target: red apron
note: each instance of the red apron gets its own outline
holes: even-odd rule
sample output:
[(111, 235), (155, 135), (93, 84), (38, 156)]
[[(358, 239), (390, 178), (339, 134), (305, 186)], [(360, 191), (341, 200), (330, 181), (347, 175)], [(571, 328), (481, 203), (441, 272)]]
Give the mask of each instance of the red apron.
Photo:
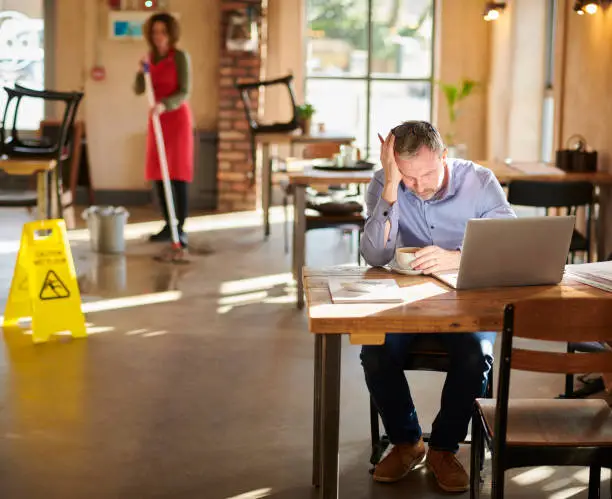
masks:
[[(191, 182), (193, 177), (193, 141), (192, 118), (190, 109), (186, 102), (183, 102), (178, 109), (161, 113), (160, 120), (164, 139), (170, 179)], [(174, 51), (170, 51), (167, 56), (154, 64), (150, 65), (151, 78), (156, 102), (173, 94), (179, 90), (177, 70)], [(147, 140), (146, 163), (146, 180), (158, 181), (162, 179), (158, 154), (151, 117), (149, 116)]]

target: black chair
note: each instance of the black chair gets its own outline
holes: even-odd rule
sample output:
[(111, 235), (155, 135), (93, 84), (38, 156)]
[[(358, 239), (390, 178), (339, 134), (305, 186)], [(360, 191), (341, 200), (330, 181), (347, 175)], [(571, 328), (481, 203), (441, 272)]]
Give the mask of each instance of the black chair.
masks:
[(604, 340), (612, 329), (612, 300), (584, 298), (538, 298), (507, 305), (505, 309), (497, 400), (478, 399), (475, 404), (472, 422), (471, 473), (471, 499), (479, 498), (481, 480), (479, 462), (482, 458), (482, 445), (485, 441), (492, 453), (492, 499), (503, 499), (504, 493), (505, 471), (514, 468), (542, 466), (585, 466), (590, 468), (588, 499), (600, 498), (601, 467), (612, 468), (612, 410), (604, 399), (510, 399), (509, 387), (512, 369), (544, 373), (580, 373), (590, 369), (604, 372), (612, 363), (612, 353), (585, 353), (580, 355), (528, 349), (525, 344), (518, 348), (513, 348), (513, 338), (518, 337), (531, 340), (578, 342)]
[(582, 234), (578, 230), (574, 230), (570, 246), (570, 261), (574, 262), (576, 252), (586, 252), (587, 261), (591, 261), (591, 237), (594, 206), (594, 186), (588, 182), (554, 182), (523, 180), (515, 180), (508, 185), (508, 200), (510, 204), (521, 206), (547, 208), (565, 208), (568, 215), (576, 215), (577, 207), (584, 207), (587, 211), (587, 222), (586, 233)]
[[(575, 390), (575, 378), (574, 374), (566, 374), (565, 383), (565, 393), (558, 398), (574, 399), (585, 398), (603, 392), (605, 388), (604, 382), (601, 376), (593, 379), (589, 379), (584, 375), (577, 376), (583, 386)], [(574, 342), (567, 345), (567, 353), (577, 354), (584, 353), (600, 353), (608, 351), (602, 342)]]
[[(56, 196), (60, 213), (58, 215), (62, 217), (65, 206), (62, 199), (63, 187), (63, 179), (62, 172), (64, 163), (70, 156), (73, 127), (78, 108), (84, 94), (80, 92), (62, 92), (47, 90), (34, 90), (16, 84), (15, 88), (3, 87), (8, 97), (0, 128), (0, 154), (9, 158), (15, 158), (39, 160), (48, 160), (55, 159), (58, 165), (56, 178), (58, 183), (51, 188)], [(19, 109), (23, 98), (34, 98), (54, 102), (63, 102), (65, 106), (61, 125), (57, 130), (55, 137), (49, 135), (34, 139), (22, 139), (19, 135), (18, 126)], [(5, 195), (0, 198), (0, 206), (19, 206), (30, 207), (36, 204), (36, 193), (19, 193), (15, 196)]]
[[(298, 112), (297, 103), (293, 87), (293, 75), (289, 75), (284, 77), (276, 79), (243, 83), (236, 83), (235, 87), (239, 90), (243, 104), (250, 132), (250, 136), (252, 157), (252, 170), (250, 176), (251, 182), (255, 183), (256, 165), (256, 136), (260, 134), (290, 132), (299, 128)], [(269, 87), (275, 85), (282, 85), (286, 87), (291, 101), (292, 109), (292, 118), (287, 122), (280, 122), (268, 124), (262, 124), (256, 118), (251, 101), (251, 92), (257, 92), (262, 88)], [(264, 169), (269, 165), (263, 165)]]
[[(406, 371), (421, 371), (448, 372), (450, 365), (450, 358), (445, 345), (434, 336), (427, 334), (423, 334), (418, 336), (410, 345), (404, 369)], [(380, 430), (379, 413), (372, 399), (370, 399), (370, 420), (372, 455), (371, 453), (370, 463), (375, 466), (380, 460), (390, 443), (389, 439), (386, 435), (380, 436)], [(489, 376), (485, 397), (492, 398), (493, 394), (492, 390), (493, 382), (493, 370), (491, 369)], [(430, 434), (424, 432), (423, 437), (424, 441), (429, 441)]]

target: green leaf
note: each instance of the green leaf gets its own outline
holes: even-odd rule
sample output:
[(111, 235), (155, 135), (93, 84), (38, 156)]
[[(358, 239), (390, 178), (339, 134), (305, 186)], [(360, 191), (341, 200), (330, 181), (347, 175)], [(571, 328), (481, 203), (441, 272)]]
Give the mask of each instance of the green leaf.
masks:
[(461, 83), (461, 89), (459, 93), (459, 100), (467, 98), (475, 89), (478, 85), (477, 81), (469, 79), (464, 79)]
[(306, 103), (297, 107), (298, 115), (301, 118), (307, 119), (312, 117), (315, 113), (316, 111), (313, 105)]
[(451, 84), (441, 84), (441, 88), (445, 96), (449, 108), (454, 106), (457, 101), (458, 94), (458, 90), (456, 86)]

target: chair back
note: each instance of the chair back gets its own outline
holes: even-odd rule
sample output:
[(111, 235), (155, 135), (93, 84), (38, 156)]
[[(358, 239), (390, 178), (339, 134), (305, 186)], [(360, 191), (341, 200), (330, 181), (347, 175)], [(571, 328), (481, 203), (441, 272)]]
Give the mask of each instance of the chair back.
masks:
[(548, 373), (578, 374), (588, 372), (608, 372), (612, 363), (612, 352), (573, 353), (545, 351), (513, 347), (514, 338), (570, 343), (581, 342), (602, 342), (612, 339), (612, 298), (542, 298), (522, 301), (505, 306), (500, 366), (495, 431), (497, 441), (503, 443), (506, 439), (510, 379), (511, 369)]
[[(68, 152), (72, 149), (71, 142), (74, 136), (73, 127), (78, 108), (84, 94), (80, 92), (62, 92), (47, 90), (34, 90), (16, 84), (14, 88), (4, 87), (8, 97), (7, 103), (4, 109), (2, 122), (0, 128), (0, 155), (5, 155), (11, 158), (42, 160), (55, 159), (58, 165), (55, 185), (51, 187), (54, 196), (57, 200), (59, 211), (58, 215), (62, 218), (64, 204), (63, 195), (63, 161), (68, 156)], [(18, 128), (19, 107), (24, 97), (41, 99), (53, 102), (63, 102), (65, 106), (61, 124), (54, 137), (43, 137), (33, 140), (20, 138)], [(12, 112), (12, 118), (8, 117)]]
[[(293, 87), (293, 76), (289, 75), (284, 77), (272, 80), (257, 81), (244, 83), (236, 83), (235, 86), (240, 93), (250, 133), (251, 157), (251, 170), (248, 175), (253, 186), (255, 182), (256, 162), (257, 153), (255, 136), (258, 134), (269, 133), (285, 133), (290, 132), (299, 128), (298, 111), (295, 94)], [(289, 93), (292, 109), (292, 117), (288, 122), (284, 123), (261, 124), (256, 118), (251, 99), (251, 97), (258, 98), (260, 90), (275, 85), (284, 85)]]
[(303, 149), (302, 156), (305, 159), (331, 158), (340, 151), (340, 145), (336, 142), (321, 142), (317, 143), (313, 143), (305, 145)]
[(594, 188), (592, 184), (588, 182), (567, 182), (520, 180), (510, 182), (508, 189), (508, 202), (515, 205), (533, 207), (543, 207), (547, 208), (560, 207), (572, 208), (589, 205), (593, 203), (594, 196), (593, 192)]
[[(252, 134), (261, 133), (271, 133), (293, 131), (299, 127), (297, 103), (293, 86), (293, 75), (289, 75), (284, 77), (276, 79), (242, 83), (236, 83), (236, 87), (239, 91), (243, 103), (247, 121)], [(253, 97), (258, 97), (260, 89), (277, 85), (285, 86), (289, 95), (292, 107), (292, 118), (287, 123), (262, 124), (257, 121), (254, 111), (251, 98), (253, 93)]]
[[(39, 159), (55, 159), (60, 163), (65, 150), (69, 149), (74, 122), (80, 102), (84, 94), (80, 92), (61, 92), (46, 90), (34, 90), (16, 84), (15, 88), (3, 87), (8, 96), (7, 103), (4, 110), (2, 124), (0, 128), (0, 153), (12, 157)], [(48, 101), (64, 102), (65, 106), (62, 121), (54, 138), (46, 137), (36, 140), (22, 140), (19, 136), (18, 127), (19, 107), (24, 97), (33, 98), (38, 98)], [(8, 116), (12, 110), (12, 119)]]

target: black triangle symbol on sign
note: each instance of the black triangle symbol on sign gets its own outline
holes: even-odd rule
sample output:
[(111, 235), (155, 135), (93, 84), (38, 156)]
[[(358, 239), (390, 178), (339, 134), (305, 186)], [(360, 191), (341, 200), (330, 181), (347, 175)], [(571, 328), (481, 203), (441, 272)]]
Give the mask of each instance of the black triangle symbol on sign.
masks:
[(46, 300), (61, 299), (70, 297), (70, 293), (68, 289), (54, 271), (50, 270), (46, 275), (39, 297), (42, 300)]

